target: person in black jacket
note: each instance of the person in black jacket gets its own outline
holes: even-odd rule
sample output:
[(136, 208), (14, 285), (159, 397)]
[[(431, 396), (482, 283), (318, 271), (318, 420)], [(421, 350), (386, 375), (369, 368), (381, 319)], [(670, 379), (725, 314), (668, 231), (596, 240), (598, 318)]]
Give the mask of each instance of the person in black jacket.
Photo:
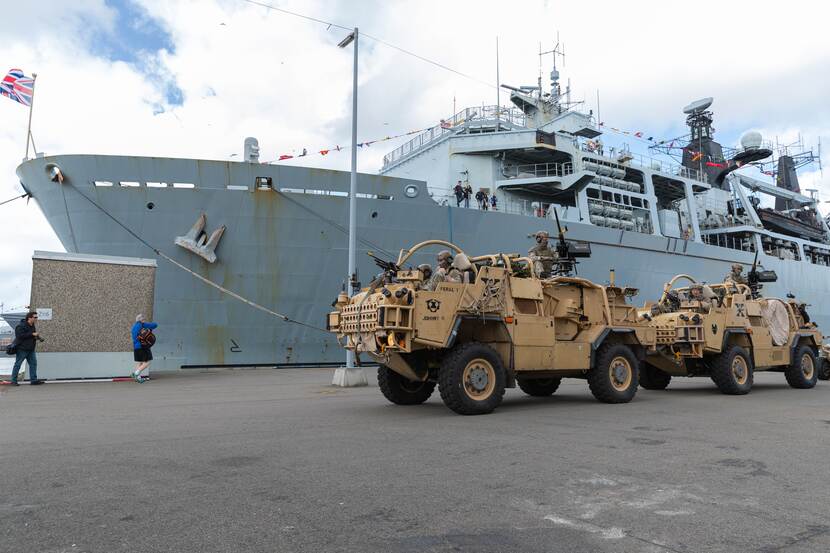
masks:
[(42, 380), (37, 379), (37, 361), (35, 351), (37, 342), (41, 340), (40, 336), (36, 329), (35, 324), (38, 317), (36, 312), (29, 312), (21, 321), (15, 329), (16, 358), (11, 377), (11, 385), (18, 386), (17, 379), (23, 360), (27, 361), (28, 367), (29, 380), (32, 385), (43, 384)]

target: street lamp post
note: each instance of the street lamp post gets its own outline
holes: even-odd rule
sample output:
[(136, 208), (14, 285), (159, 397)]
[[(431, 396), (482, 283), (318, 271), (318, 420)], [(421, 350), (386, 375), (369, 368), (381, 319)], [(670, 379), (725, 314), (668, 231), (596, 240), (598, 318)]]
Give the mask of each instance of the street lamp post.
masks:
[[(358, 28), (356, 28), (337, 45), (343, 49), (353, 42), (353, 78), (352, 101), (352, 130), (351, 165), (349, 202), (349, 220), (347, 286), (349, 290), (349, 295), (353, 296), (357, 291), (356, 264), (356, 217), (357, 205), (356, 201), (357, 185), (357, 123), (358, 65)], [(355, 355), (353, 351), (347, 349), (345, 366), (336, 368), (332, 384), (338, 386), (364, 386), (368, 384), (364, 369), (355, 366)]]

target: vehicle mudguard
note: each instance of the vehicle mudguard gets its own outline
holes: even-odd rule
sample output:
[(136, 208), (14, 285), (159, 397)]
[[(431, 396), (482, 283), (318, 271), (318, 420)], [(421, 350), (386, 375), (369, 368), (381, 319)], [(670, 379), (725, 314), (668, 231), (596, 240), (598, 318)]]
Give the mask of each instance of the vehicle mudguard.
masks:
[[(610, 335), (615, 334), (619, 335), (632, 333), (636, 332), (631, 328), (620, 328), (608, 327), (603, 330), (595, 341), (591, 345), (591, 353), (590, 366), (593, 367), (595, 363), (596, 352)], [(634, 353), (638, 360), (642, 361), (645, 357), (644, 348), (635, 348)]]
[(724, 330), (721, 349), (721, 352), (725, 352), (730, 336), (737, 335), (742, 335), (746, 336), (750, 344), (749, 353), (753, 366), (755, 365), (754, 351), (754, 347), (751, 334), (744, 329), (738, 328), (728, 328)]
[(791, 362), (794, 360), (797, 350), (803, 338), (806, 338), (813, 346), (816, 357), (818, 357), (818, 346), (815, 342), (813, 335), (808, 333), (795, 333), (792, 344), (790, 348), (790, 358)]

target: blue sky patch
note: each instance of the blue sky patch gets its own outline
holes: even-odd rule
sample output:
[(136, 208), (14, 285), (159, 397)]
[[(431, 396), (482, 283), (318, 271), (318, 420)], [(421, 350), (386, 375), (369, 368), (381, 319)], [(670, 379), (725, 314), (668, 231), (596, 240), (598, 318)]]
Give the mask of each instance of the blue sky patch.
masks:
[[(157, 53), (161, 50), (175, 52), (175, 45), (168, 31), (142, 7), (130, 0), (106, 0), (107, 5), (116, 12), (115, 28), (111, 33), (89, 25), (94, 34), (91, 44), (92, 53), (97, 56), (130, 64), (137, 68), (160, 86), (168, 104), (174, 106), (182, 105), (184, 99), (182, 90), (178, 86), (175, 81), (164, 69), (159, 67)], [(158, 106), (161, 113), (165, 110)]]

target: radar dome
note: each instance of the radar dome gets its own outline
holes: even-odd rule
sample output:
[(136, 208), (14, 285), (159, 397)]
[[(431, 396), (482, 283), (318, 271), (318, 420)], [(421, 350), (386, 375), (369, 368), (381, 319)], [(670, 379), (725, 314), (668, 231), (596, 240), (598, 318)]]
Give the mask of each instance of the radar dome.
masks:
[(744, 150), (756, 150), (761, 147), (762, 141), (762, 136), (759, 132), (755, 131), (748, 131), (741, 136), (740, 142)]

